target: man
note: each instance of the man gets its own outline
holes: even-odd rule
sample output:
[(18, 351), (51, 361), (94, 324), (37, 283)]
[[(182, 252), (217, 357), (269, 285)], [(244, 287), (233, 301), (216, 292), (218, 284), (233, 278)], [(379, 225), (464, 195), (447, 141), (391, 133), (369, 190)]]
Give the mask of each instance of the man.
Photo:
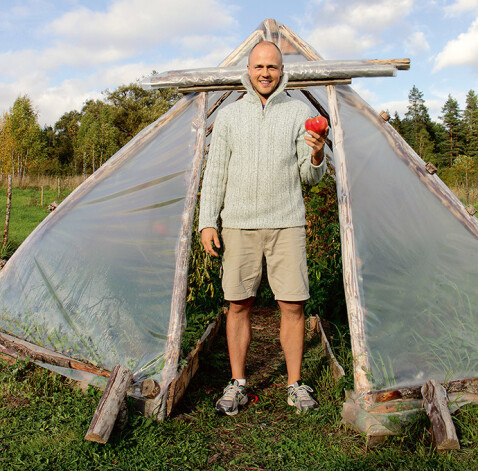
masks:
[(217, 231), (217, 222), (220, 212), (223, 227), (222, 236), (224, 245), (222, 281), (225, 299), (230, 303), (226, 328), (232, 378), (216, 405), (216, 411), (230, 415), (237, 414), (239, 406), (247, 404), (245, 369), (246, 357), (251, 338), (250, 310), (261, 278), (262, 260), (265, 255), (269, 283), (281, 310), (280, 342), (284, 352), (288, 375), (288, 402), (300, 411), (316, 408), (318, 404), (311, 395), (312, 389), (300, 382), (305, 328), (303, 302), (309, 298), (305, 246), (305, 211), (300, 183), (316, 184), (325, 172), (324, 145), (328, 127), (321, 136), (310, 131), (306, 135), (304, 123), (312, 114), (310, 108), (301, 101), (291, 99), (284, 91), (287, 81), (283, 68), (281, 52), (274, 43), (262, 41), (250, 51), (247, 71), (241, 78), (248, 93), (242, 99), (220, 110), (216, 117), (202, 189), (199, 224), (202, 244), (207, 253), (216, 257), (220, 243)]

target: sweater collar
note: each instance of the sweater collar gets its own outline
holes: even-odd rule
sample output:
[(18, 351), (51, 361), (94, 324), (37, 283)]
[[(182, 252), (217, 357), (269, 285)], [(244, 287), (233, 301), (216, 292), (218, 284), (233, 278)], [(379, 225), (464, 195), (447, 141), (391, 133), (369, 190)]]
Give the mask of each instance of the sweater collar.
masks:
[[(241, 77), (241, 81), (245, 88), (247, 92), (247, 94), (244, 98), (251, 102), (258, 103), (262, 106), (262, 103), (259, 96), (256, 92), (253, 87), (248, 73), (246, 71)], [(270, 95), (266, 102), (265, 106), (267, 107), (270, 102), (276, 101), (278, 95), (280, 95), (285, 89), (288, 82), (288, 73), (284, 72), (275, 91)]]

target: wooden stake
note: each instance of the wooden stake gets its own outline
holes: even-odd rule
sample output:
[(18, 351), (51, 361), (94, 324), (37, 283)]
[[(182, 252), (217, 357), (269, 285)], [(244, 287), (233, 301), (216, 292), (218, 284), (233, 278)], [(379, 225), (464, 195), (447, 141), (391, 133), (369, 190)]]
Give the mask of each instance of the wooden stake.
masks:
[(447, 403), (447, 395), (443, 386), (433, 379), (424, 384), (421, 390), (423, 398), (423, 405), (428, 416), (429, 416), (433, 429), (434, 440), (438, 450), (444, 450), (459, 449), (460, 447), (456, 432)]
[(41, 186), (41, 207), (43, 207), (44, 203), (44, 188), (45, 187)]
[(8, 183), (7, 198), (6, 213), (5, 224), (3, 242), (3, 246), (5, 246), (6, 245), (8, 240), (9, 226), (11, 210), (12, 188), (12, 175), (8, 175)]
[(96, 410), (89, 428), (85, 436), (85, 440), (106, 444), (112, 431), (117, 417), (132, 381), (133, 375), (131, 371), (122, 365), (117, 365), (113, 370), (109, 379), (107, 385)]
[(60, 198), (60, 178), (58, 178), (58, 198)]

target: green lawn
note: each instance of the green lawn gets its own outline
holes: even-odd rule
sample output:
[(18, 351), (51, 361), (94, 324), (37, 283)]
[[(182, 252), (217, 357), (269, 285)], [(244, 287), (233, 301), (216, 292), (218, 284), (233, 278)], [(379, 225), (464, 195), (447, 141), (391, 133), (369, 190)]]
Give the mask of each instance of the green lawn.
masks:
[[(44, 203), (42, 208), (41, 203), (41, 190), (33, 188), (22, 189), (18, 188), (13, 188), (12, 195), (12, 201), (9, 232), (7, 254), (10, 255), (49, 213), (47, 206), (54, 201), (61, 202), (71, 191), (62, 192), (59, 199), (57, 190), (44, 190)], [(2, 240), (5, 221), (7, 189), (0, 189), (0, 223)]]

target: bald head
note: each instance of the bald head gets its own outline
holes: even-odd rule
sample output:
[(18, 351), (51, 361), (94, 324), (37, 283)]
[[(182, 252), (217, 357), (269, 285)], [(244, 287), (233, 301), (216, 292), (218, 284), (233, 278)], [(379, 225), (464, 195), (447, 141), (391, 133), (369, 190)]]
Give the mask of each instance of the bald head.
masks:
[(277, 58), (280, 62), (281, 66), (282, 64), (282, 54), (279, 48), (275, 43), (268, 41), (259, 41), (250, 51), (248, 57), (248, 66), (251, 62), (251, 56), (252, 56), (256, 53), (261, 52), (264, 50), (270, 49), (271, 50), (275, 50), (275, 53)]

